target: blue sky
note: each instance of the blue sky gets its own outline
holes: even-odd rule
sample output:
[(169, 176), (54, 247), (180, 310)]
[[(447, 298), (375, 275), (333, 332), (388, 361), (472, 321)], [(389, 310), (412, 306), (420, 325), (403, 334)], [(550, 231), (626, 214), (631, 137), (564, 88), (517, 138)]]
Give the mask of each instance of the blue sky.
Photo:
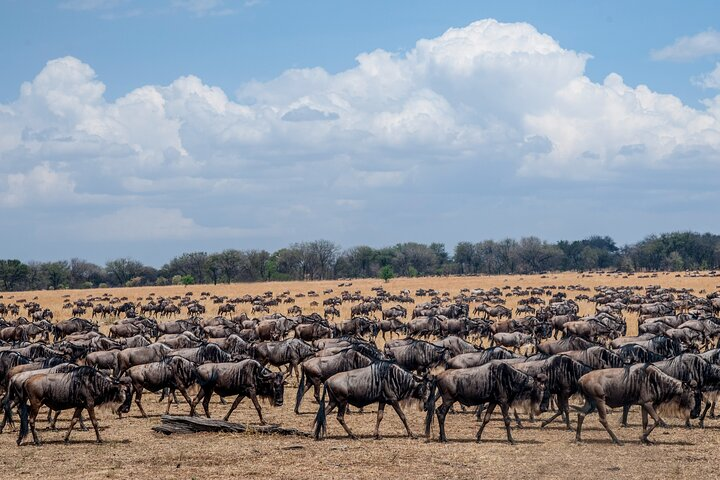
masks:
[(716, 231), (720, 157), (720, 11), (713, 2), (522, 2), (338, 1), (107, 0), (5, 1), (0, 6), (0, 215), (7, 230), (2, 256), (27, 260), (79, 256), (96, 261), (127, 255), (158, 265), (180, 251), (231, 248), (276, 248), (295, 241), (327, 237), (347, 247), (360, 244), (383, 245), (410, 240), (447, 242), (533, 235), (552, 240), (608, 233), (621, 242), (633, 242), (650, 233), (681, 229)]

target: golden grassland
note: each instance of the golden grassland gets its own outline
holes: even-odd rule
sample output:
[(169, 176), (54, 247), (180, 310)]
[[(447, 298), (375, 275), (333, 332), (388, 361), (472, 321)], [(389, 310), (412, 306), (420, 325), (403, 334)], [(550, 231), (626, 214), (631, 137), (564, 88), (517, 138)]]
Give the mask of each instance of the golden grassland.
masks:
[[(348, 424), (362, 439), (350, 441), (332, 415), (328, 420), (328, 439), (320, 443), (306, 438), (250, 434), (202, 434), (165, 436), (151, 431), (164, 409), (153, 395), (145, 395), (143, 403), (151, 418), (141, 419), (134, 405), (128, 417), (119, 420), (108, 410), (99, 412), (104, 444), (94, 444), (94, 433), (75, 431), (69, 445), (62, 444), (62, 432), (44, 431), (45, 421), (38, 422), (44, 445), (15, 447), (15, 432), (0, 434), (0, 478), (87, 478), (188, 478), (208, 479), (223, 478), (525, 478), (715, 478), (720, 464), (716, 454), (720, 437), (720, 420), (708, 420), (706, 429), (685, 430), (676, 419), (671, 429), (656, 429), (651, 436), (658, 445), (640, 446), (640, 412), (632, 411), (630, 429), (619, 428), (619, 414), (610, 415), (611, 424), (626, 446), (614, 447), (595, 416), (585, 421), (584, 445), (574, 445), (574, 433), (566, 431), (558, 424), (540, 430), (537, 424), (525, 422), (525, 428), (514, 432), (517, 446), (506, 444), (503, 423), (496, 417), (485, 432), (483, 444), (473, 442), (477, 424), (471, 414), (449, 415), (447, 425), (450, 444), (439, 444), (435, 427), (432, 441), (405, 439), (404, 429), (392, 410), (387, 410), (381, 427), (382, 441), (371, 440), (375, 419), (373, 406), (347, 417)], [(582, 285), (592, 288), (599, 285), (656, 285), (710, 291), (720, 289), (720, 277), (662, 273), (648, 278), (610, 274), (553, 273), (542, 276), (396, 278), (385, 284), (378, 280), (353, 280), (351, 287), (338, 287), (338, 281), (268, 283), (125, 288), (116, 289), (6, 293), (3, 302), (26, 298), (54, 310), (56, 320), (71, 316), (61, 308), (66, 294), (72, 299), (109, 293), (135, 300), (152, 292), (165, 296), (181, 295), (191, 290), (197, 298), (201, 291), (230, 296), (289, 290), (293, 294), (316, 290), (320, 297), (296, 299), (305, 313), (322, 310), (323, 290), (332, 288), (337, 295), (343, 290), (369, 292), (371, 287), (382, 285), (393, 294), (403, 289), (430, 288), (457, 294), (461, 288), (521, 287)], [(291, 385), (286, 390), (284, 407), (263, 406), (267, 421), (310, 431), (317, 406), (307, 395), (300, 416), (291, 412), (296, 389)], [(250, 402), (245, 400), (230, 420), (255, 423), (258, 418)], [(412, 430), (421, 434), (424, 415), (420, 411), (407, 411)], [(213, 401), (210, 413), (218, 419), (228, 407)], [(173, 406), (171, 414), (187, 414), (188, 405)], [(581, 301), (581, 313), (592, 313), (592, 304)], [(58, 426), (65, 428), (69, 413), (64, 413)], [(349, 305), (342, 305), (343, 318), (349, 317)], [(507, 307), (514, 307), (518, 297), (509, 297)], [(208, 315), (215, 314), (217, 308), (208, 302)], [(321, 305), (313, 310), (309, 304), (315, 299)], [(277, 310), (284, 313), (289, 305), (280, 305)], [(632, 333), (635, 322), (629, 321), (629, 329)], [(250, 307), (240, 303), (240, 310)], [(576, 293), (568, 291), (569, 299)], [(106, 320), (104, 330), (112, 320)]]

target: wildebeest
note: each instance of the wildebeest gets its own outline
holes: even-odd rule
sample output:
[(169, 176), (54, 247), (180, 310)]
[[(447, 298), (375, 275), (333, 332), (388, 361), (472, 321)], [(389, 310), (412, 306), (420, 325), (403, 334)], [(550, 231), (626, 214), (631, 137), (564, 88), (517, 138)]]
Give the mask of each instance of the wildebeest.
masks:
[[(193, 402), (188, 395), (187, 388), (195, 382), (197, 374), (197, 368), (194, 363), (179, 356), (170, 356), (160, 361), (133, 366), (124, 373), (131, 381), (136, 403), (143, 417), (147, 417), (141, 403), (143, 389), (155, 392), (165, 389), (179, 390), (189, 405)], [(172, 399), (172, 395), (168, 395), (166, 414), (169, 412)]]
[(449, 349), (420, 340), (410, 339), (396, 341), (390, 342), (385, 345), (384, 352), (387, 357), (396, 361), (398, 365), (409, 371), (427, 372), (437, 366), (445, 366), (448, 360), (452, 357), (452, 353)]
[(87, 320), (76, 317), (74, 317), (58, 323), (53, 326), (53, 341), (57, 342), (61, 338), (72, 333), (81, 332), (98, 331), (98, 325)]
[(507, 333), (501, 333), (494, 333), (492, 337), (493, 344), (497, 344), (507, 348), (511, 348), (517, 352), (523, 345), (531, 344), (536, 345), (536, 340), (532, 335), (519, 332)]
[[(338, 408), (337, 419), (344, 429), (349, 437), (356, 438), (343, 419), (349, 404), (361, 408), (374, 403), (379, 403), (374, 437), (380, 439), (379, 427), (383, 417), (385, 405), (390, 403), (403, 423), (409, 437), (415, 438), (400, 405), (401, 401), (405, 400), (410, 401), (414, 400), (427, 403), (431, 385), (428, 381), (416, 378), (409, 372), (395, 364), (383, 361), (379, 361), (365, 367), (335, 374), (324, 383), (323, 397), (320, 401), (315, 421), (315, 437), (318, 441), (325, 436), (327, 424), (326, 417), (334, 408)], [(328, 397), (328, 406), (324, 406), (326, 393)]]
[(305, 342), (299, 339), (288, 339), (288, 340), (277, 342), (260, 342), (252, 345), (251, 351), (251, 355), (263, 365), (269, 363), (277, 367), (288, 364), (287, 371), (293, 370), (298, 378), (299, 374), (297, 367), (301, 361), (315, 353), (317, 349)]
[(503, 347), (495, 346), (487, 349), (474, 352), (465, 353), (457, 355), (449, 360), (447, 364), (447, 369), (458, 369), (475, 367), (483, 365), (493, 360), (509, 359), (516, 358), (525, 358), (520, 355), (515, 354)]
[(97, 442), (102, 443), (95, 413), (95, 407), (107, 403), (116, 403), (121, 404), (127, 401), (127, 386), (90, 367), (83, 366), (66, 373), (56, 373), (33, 376), (23, 384), (23, 396), (20, 400), (20, 411), (21, 425), (17, 442), (19, 446), (30, 429), (32, 433), (34, 442), (38, 446), (40, 441), (34, 424), (41, 405), (46, 405), (51, 409), (57, 411), (74, 408), (74, 413), (64, 439), (66, 443), (83, 409), (87, 410), (95, 432)]
[(120, 352), (117, 356), (117, 367), (114, 376), (119, 377), (124, 371), (133, 366), (148, 363), (159, 361), (166, 357), (171, 350), (167, 345), (155, 343), (149, 346), (143, 347), (128, 348)]
[(244, 397), (249, 397), (256, 409), (261, 424), (265, 424), (257, 397), (265, 398), (269, 400), (273, 406), (282, 406), (283, 400), (285, 377), (280, 373), (273, 373), (255, 360), (248, 359), (235, 363), (210, 363), (197, 367), (197, 377), (200, 390), (191, 404), (191, 415), (195, 415), (195, 408), (201, 400), (206, 416), (210, 419), (209, 404), (212, 394), (216, 393), (221, 396), (238, 395), (223, 419), (227, 421), (232, 413)]
[(197, 364), (210, 363), (217, 363), (230, 362), (233, 356), (222, 350), (217, 344), (209, 343), (193, 348), (185, 348), (173, 350), (168, 353), (167, 356), (179, 356), (184, 358)]
[(573, 336), (537, 345), (537, 350), (548, 355), (552, 355), (573, 350), (584, 350), (596, 345), (596, 344), (582, 338)]
[(314, 387), (314, 396), (316, 401), (320, 402), (320, 388), (322, 383), (333, 375), (342, 371), (346, 371), (364, 367), (372, 364), (372, 359), (351, 348), (345, 348), (344, 350), (331, 356), (313, 357), (304, 360), (300, 366), (301, 372), (300, 382), (298, 388), (294, 413), (298, 414), (302, 399), (306, 392), (312, 387)]
[[(447, 442), (445, 431), (445, 418), (452, 405), (458, 401), (465, 406), (488, 404), (483, 421), (476, 435), (476, 439), (480, 443), (482, 434), (496, 406), (500, 406), (507, 433), (507, 438), (510, 443), (514, 444), (511, 432), (509, 410), (512, 404), (518, 401), (529, 401), (531, 411), (539, 412), (539, 406), (542, 401), (544, 393), (544, 385), (542, 377), (538, 380), (506, 363), (500, 362), (492, 362), (482, 366), (463, 369), (455, 369), (442, 372), (437, 378), (437, 389), (443, 403), (437, 410), (437, 415), (439, 426), (439, 441)], [(426, 420), (426, 434), (430, 431), (434, 401)]]
[[(581, 443), (581, 435), (584, 418), (597, 409), (600, 418), (600, 422), (611, 437), (613, 443), (622, 444), (612, 431), (607, 421), (607, 407), (615, 408), (627, 405), (640, 405), (642, 409), (643, 432), (640, 438), (642, 443), (649, 443), (648, 436), (661, 421), (655, 408), (668, 403), (674, 403), (677, 411), (684, 419), (689, 419), (693, 410), (698, 411), (699, 405), (696, 401), (696, 393), (692, 387), (666, 374), (652, 364), (639, 364), (624, 368), (616, 368), (590, 371), (579, 380), (580, 391), (585, 398), (585, 405), (579, 410), (576, 437), (576, 441)], [(648, 427), (648, 415), (654, 419), (653, 425)]]

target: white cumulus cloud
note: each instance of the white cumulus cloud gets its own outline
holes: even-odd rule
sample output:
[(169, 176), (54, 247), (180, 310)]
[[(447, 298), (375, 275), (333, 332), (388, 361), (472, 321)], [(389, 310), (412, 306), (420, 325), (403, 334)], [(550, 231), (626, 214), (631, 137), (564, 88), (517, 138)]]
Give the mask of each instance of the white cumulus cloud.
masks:
[(678, 38), (672, 44), (655, 51), (651, 52), (652, 58), (656, 60), (685, 61), (691, 60), (705, 56), (720, 54), (720, 32), (711, 29), (691, 36), (686, 36)]

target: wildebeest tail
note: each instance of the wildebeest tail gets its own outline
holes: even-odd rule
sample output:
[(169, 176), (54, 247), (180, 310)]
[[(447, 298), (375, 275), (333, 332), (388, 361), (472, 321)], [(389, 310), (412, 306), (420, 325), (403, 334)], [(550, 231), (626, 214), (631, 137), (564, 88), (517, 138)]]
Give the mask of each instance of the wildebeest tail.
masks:
[(434, 378), (431, 383), (429, 395), (428, 399), (425, 405), (426, 414), (425, 425), (425, 434), (429, 439), (435, 411), (436, 393), (436, 381)]
[(296, 399), (295, 412), (298, 413), (304, 393), (305, 387), (305, 374), (304, 370), (301, 365), (300, 369), (301, 371), (301, 375), (299, 384), (297, 392)]
[(17, 441), (17, 445), (20, 445), (22, 441), (27, 435), (29, 431), (29, 417), (28, 406), (25, 401), (21, 401), (19, 406), (20, 422), (20, 428), (18, 437)]
[(327, 389), (327, 387), (324, 383), (322, 396), (320, 401), (314, 424), (314, 436), (316, 440), (321, 440), (326, 436), (327, 423), (325, 405), (325, 400)]

